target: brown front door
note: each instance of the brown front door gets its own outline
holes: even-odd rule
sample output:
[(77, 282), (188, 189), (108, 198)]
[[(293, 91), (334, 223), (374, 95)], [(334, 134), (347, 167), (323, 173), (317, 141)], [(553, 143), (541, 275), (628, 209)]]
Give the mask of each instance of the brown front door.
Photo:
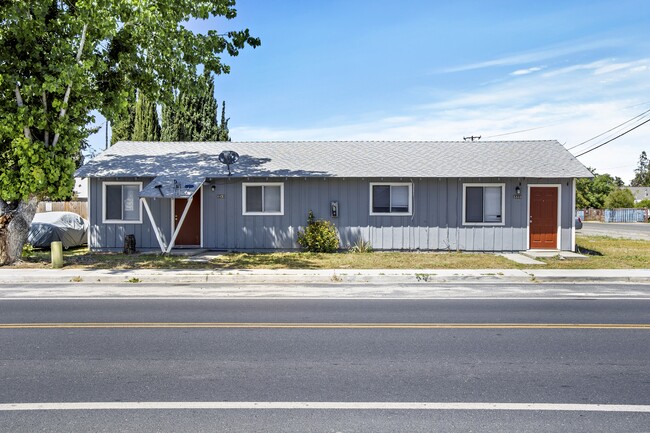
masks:
[(558, 215), (558, 188), (554, 187), (530, 187), (530, 209), (529, 222), (530, 244), (530, 249), (557, 249)]
[[(201, 195), (199, 190), (194, 196), (188, 212), (175, 241), (175, 245), (180, 246), (201, 246)], [(187, 199), (177, 199), (174, 200), (174, 228), (175, 230), (181, 218), (187, 203)]]

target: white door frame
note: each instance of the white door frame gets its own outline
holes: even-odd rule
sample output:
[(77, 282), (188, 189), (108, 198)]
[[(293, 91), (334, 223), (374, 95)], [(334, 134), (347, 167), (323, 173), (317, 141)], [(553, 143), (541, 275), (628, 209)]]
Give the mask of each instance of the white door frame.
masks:
[[(204, 243), (203, 236), (203, 204), (204, 198), (203, 189), (204, 185), (202, 184), (199, 189), (200, 191), (200, 243), (199, 247), (202, 248)], [(171, 228), (172, 236), (176, 229), (175, 218), (175, 202), (176, 198), (171, 198), (171, 216), (170, 214), (171, 221)], [(189, 202), (191, 197), (177, 197), (180, 198), (185, 199)], [(174, 238), (174, 243), (169, 244), (175, 246), (175, 236)], [(191, 203), (188, 203), (188, 207), (191, 204)]]
[(561, 250), (561, 202), (562, 204), (561, 195), (561, 184), (528, 184), (527, 192), (528, 192), (527, 208), (526, 237), (526, 249), (530, 251), (530, 220), (531, 188), (538, 187), (553, 187), (557, 188), (558, 192), (557, 197), (558, 202), (557, 205), (557, 234), (556, 238), (557, 242), (556, 247), (557, 250)]

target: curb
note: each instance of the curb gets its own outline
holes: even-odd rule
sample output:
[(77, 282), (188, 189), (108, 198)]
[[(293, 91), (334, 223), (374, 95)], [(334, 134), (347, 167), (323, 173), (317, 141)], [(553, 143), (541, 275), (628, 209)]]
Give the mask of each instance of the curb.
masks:
[(421, 285), (443, 283), (621, 283), (633, 283), (650, 284), (650, 270), (573, 270), (569, 271), (537, 270), (442, 270), (438, 269), (422, 270), (360, 270), (340, 269), (318, 270), (236, 270), (222, 271), (152, 270), (101, 270), (67, 269), (58, 270), (48, 269), (29, 270), (21, 269), (0, 269), (0, 285), (31, 284), (50, 284), (73, 283), (96, 284), (152, 283), (163, 284), (333, 284), (398, 284)]

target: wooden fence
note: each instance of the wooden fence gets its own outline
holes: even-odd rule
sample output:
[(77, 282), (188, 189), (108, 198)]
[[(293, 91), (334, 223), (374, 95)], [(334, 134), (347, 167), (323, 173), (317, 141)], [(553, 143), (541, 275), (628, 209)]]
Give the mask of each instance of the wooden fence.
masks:
[(37, 213), (49, 212), (52, 211), (66, 211), (75, 213), (88, 220), (88, 201), (77, 201), (55, 202), (43, 201), (38, 203)]

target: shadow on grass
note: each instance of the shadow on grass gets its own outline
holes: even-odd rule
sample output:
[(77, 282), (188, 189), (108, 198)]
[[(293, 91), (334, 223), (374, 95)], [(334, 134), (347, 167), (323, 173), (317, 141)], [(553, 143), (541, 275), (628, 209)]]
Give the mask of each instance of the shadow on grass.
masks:
[(576, 245), (576, 252), (580, 254), (591, 256), (604, 256), (601, 252), (584, 247), (580, 245)]

